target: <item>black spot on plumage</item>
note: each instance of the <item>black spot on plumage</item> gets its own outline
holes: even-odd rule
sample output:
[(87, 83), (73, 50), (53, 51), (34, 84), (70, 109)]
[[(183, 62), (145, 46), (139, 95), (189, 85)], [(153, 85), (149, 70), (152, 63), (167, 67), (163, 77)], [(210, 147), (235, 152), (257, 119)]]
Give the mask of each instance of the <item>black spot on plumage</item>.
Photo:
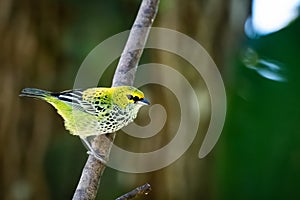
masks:
[(136, 102), (140, 100), (141, 99), (137, 96), (134, 96), (133, 98), (134, 102)]
[(129, 100), (133, 100), (135, 104), (137, 101), (143, 100), (143, 98), (139, 98), (138, 96), (127, 95), (127, 97)]
[(99, 106), (95, 106), (95, 108), (99, 111), (101, 111), (103, 108)]

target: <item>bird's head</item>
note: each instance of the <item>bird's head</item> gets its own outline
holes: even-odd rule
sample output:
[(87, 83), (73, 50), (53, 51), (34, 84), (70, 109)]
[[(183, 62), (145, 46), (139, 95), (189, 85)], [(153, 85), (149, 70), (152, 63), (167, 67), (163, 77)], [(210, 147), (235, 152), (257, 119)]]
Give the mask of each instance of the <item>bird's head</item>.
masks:
[(144, 97), (144, 93), (136, 88), (131, 86), (121, 86), (115, 88), (115, 99), (118, 101), (115, 103), (121, 103), (119, 104), (121, 107), (125, 107), (128, 105), (134, 105), (134, 107), (141, 107), (144, 105), (150, 105), (150, 102)]
[(144, 94), (140, 91), (136, 89), (134, 90), (130, 90), (126, 95), (129, 102), (130, 103), (145, 105), (150, 105), (150, 103), (146, 98), (145, 100)]

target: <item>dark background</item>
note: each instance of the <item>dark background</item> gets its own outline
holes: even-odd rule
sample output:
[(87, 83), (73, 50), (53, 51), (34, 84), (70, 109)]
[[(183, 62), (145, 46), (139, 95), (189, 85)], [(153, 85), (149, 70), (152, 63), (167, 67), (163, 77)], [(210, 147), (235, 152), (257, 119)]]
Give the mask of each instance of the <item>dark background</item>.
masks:
[[(154, 26), (169, 28), (186, 34), (199, 42), (210, 54), (218, 66), (224, 79), (228, 102), (226, 123), (222, 134), (217, 144), (211, 153), (203, 159), (197, 159), (198, 151), (210, 119), (210, 104), (205, 84), (200, 76), (196, 76), (192, 68), (180, 58), (165, 52), (145, 49), (141, 63), (157, 62), (166, 64), (175, 68), (184, 74), (204, 101), (200, 106), (207, 108), (201, 116), (199, 133), (192, 145), (182, 157), (168, 167), (151, 173), (137, 174), (126, 173), (107, 168), (101, 181), (98, 199), (113, 199), (144, 183), (149, 182), (154, 190), (145, 199), (278, 199), (300, 199), (300, 138), (299, 131), (300, 115), (299, 72), (300, 33), (299, 18), (292, 22), (285, 28), (269, 35), (250, 39), (244, 35), (244, 24), (251, 11), (251, 1), (198, 1), (162, 0)], [(87, 157), (85, 149), (78, 138), (68, 134), (64, 128), (62, 120), (48, 104), (30, 99), (22, 99), (17, 96), (23, 87), (35, 87), (55, 91), (59, 91), (72, 88), (78, 68), (89, 52), (102, 41), (117, 33), (130, 29), (136, 15), (140, 2), (136, 0), (93, 1), (61, 0), (22, 1), (2, 0), (0, 4), (0, 131), (0, 199), (14, 199), (18, 200), (37, 199), (71, 199)], [(165, 127), (158, 135), (146, 141), (131, 138), (122, 133), (118, 134), (116, 143), (137, 152), (159, 148), (172, 139), (174, 130), (179, 122), (178, 104), (168, 89), (153, 85), (141, 87), (153, 103), (159, 103), (165, 106), (169, 117)], [(104, 74), (98, 83), (102, 86), (110, 86), (116, 62)], [(149, 120), (146, 107), (140, 114), (136, 123), (147, 124)], [(279, 70), (260, 62), (262, 60), (276, 65)], [(161, 79), (171, 78), (160, 73)]]

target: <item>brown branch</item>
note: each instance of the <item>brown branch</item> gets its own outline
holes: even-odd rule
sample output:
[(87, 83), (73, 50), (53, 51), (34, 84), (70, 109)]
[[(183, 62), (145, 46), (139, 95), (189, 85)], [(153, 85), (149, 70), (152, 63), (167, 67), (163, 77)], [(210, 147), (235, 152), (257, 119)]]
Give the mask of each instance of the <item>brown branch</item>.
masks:
[[(149, 33), (151, 27), (157, 12), (158, 8), (159, 0), (143, 0), (141, 4), (140, 8), (135, 21), (131, 30), (126, 44), (119, 61), (116, 71), (114, 75), (112, 86), (133, 85), (136, 69)], [(77, 187), (73, 196), (73, 200), (90, 200), (95, 199), (102, 174), (106, 166), (98, 160), (94, 158), (94, 156), (90, 155), (83, 169), (82, 174)], [(105, 135), (100, 135), (95, 138), (92, 145), (96, 150), (108, 160), (111, 147), (113, 141), (115, 136), (115, 133), (108, 135), (108, 137)]]
[(124, 195), (121, 196), (116, 199), (117, 200), (128, 200), (132, 199), (146, 195), (149, 195), (147, 194), (151, 191), (151, 187), (150, 184), (147, 183), (129, 192)]
[(133, 85), (135, 73), (137, 68), (137, 66), (144, 48), (149, 32), (157, 12), (159, 0), (143, 0), (138, 13), (135, 21), (131, 30), (126, 44), (118, 64), (116, 71), (114, 75), (112, 86)]

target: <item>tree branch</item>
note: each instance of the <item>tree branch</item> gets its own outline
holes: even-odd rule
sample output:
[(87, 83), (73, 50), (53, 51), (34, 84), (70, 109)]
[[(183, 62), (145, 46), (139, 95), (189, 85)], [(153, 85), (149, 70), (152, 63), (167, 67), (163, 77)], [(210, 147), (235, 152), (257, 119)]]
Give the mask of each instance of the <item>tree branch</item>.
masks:
[(129, 192), (124, 195), (121, 196), (116, 199), (117, 200), (128, 200), (143, 196), (143, 195), (147, 195), (151, 190), (151, 188), (150, 184), (147, 183)]
[(130, 34), (118, 64), (116, 71), (114, 75), (112, 86), (133, 85), (135, 73), (148, 36), (151, 27), (157, 12), (159, 0), (143, 0), (138, 13), (136, 19), (130, 32)]
[[(157, 12), (158, 8), (159, 0), (143, 0), (142, 2), (135, 21), (131, 30), (126, 44), (119, 61), (116, 71), (114, 75), (112, 86), (133, 85), (136, 69), (142, 53), (151, 27)], [(77, 187), (73, 196), (73, 200), (90, 200), (95, 199), (102, 174), (106, 166), (98, 160), (94, 158), (94, 156), (90, 155), (83, 169), (82, 174)], [(113, 133), (108, 136), (104, 135), (100, 135), (94, 138), (92, 145), (96, 150), (108, 160), (111, 147), (113, 141), (116, 133)]]

